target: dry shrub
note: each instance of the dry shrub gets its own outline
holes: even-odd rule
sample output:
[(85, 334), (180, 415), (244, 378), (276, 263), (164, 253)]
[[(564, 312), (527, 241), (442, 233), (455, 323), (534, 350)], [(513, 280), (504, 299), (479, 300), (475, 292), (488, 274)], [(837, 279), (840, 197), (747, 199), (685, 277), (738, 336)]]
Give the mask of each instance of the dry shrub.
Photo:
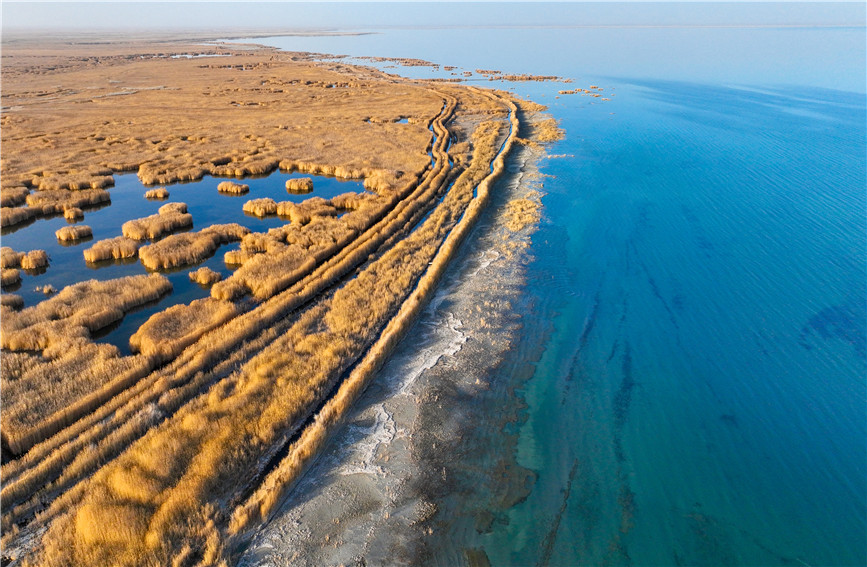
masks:
[(153, 244), (142, 247), (139, 251), (140, 260), (146, 267), (152, 270), (165, 269), (197, 263), (211, 256), (220, 245), (230, 242), (238, 241), (251, 231), (239, 224), (233, 224), (214, 225), (197, 232), (175, 234)]
[(254, 199), (246, 202), (243, 206), (243, 212), (254, 215), (258, 217), (263, 217), (273, 215), (277, 212), (277, 204), (272, 198), (262, 198), (258, 199)]
[(25, 270), (38, 270), (47, 267), (49, 263), (49, 258), (47, 252), (44, 250), (32, 250), (21, 257), (20, 263), (20, 267)]
[(136, 256), (140, 245), (137, 241), (128, 238), (124, 236), (102, 240), (97, 242), (91, 247), (83, 251), (84, 258), (86, 262), (91, 263), (107, 260), (129, 258)]
[(12, 294), (2, 294), (0, 297), (0, 305), (16, 310), (20, 309), (24, 306), (23, 298), (20, 296)]
[(314, 184), (312, 178), (296, 178), (287, 180), (285, 185), (287, 192), (294, 194), (301, 194), (313, 192)]
[(187, 305), (183, 304), (175, 305), (150, 317), (136, 332), (130, 339), (130, 344), (133, 349), (145, 355), (155, 357), (161, 360), (169, 360), (175, 357), (185, 348), (209, 331), (229, 320), (237, 314), (237, 308), (230, 302), (217, 300), (210, 298), (202, 298)]
[(62, 242), (69, 241), (74, 241), (93, 236), (92, 235), (92, 230), (90, 226), (84, 225), (76, 225), (72, 226), (61, 227), (55, 234), (58, 240)]
[(4, 207), (0, 208), (0, 226), (7, 227), (16, 225), (31, 219), (39, 214), (42, 210), (24, 206), (26, 207)]
[(78, 191), (60, 190), (46, 190), (30, 193), (25, 199), (31, 209), (35, 209), (46, 215), (64, 212), (68, 208), (82, 208), (110, 202), (110, 193), (102, 189), (87, 189)]
[(20, 283), (20, 273), (18, 269), (10, 268), (4, 268), (0, 270), (0, 286), (4, 287), (4, 288), (13, 286)]
[(79, 219), (83, 218), (83, 212), (80, 208), (76, 207), (67, 207), (64, 211), (64, 216), (66, 220), (71, 221), (75, 221)]
[(189, 274), (190, 280), (202, 286), (210, 286), (222, 279), (222, 274), (204, 266), (197, 270), (191, 271)]
[(153, 200), (164, 200), (169, 198), (169, 191), (164, 187), (159, 187), (161, 188), (151, 189), (146, 191), (144, 195), (146, 199)]
[(182, 203), (170, 203), (161, 207), (158, 214), (125, 222), (122, 226), (122, 232), (125, 237), (136, 240), (153, 240), (182, 228), (192, 227), (193, 221), (191, 214), (179, 211), (181, 206), (186, 210), (186, 205)]
[(246, 193), (249, 191), (249, 185), (245, 184), (242, 184), (230, 181), (224, 181), (219, 183), (217, 188), (219, 192), (238, 195)]

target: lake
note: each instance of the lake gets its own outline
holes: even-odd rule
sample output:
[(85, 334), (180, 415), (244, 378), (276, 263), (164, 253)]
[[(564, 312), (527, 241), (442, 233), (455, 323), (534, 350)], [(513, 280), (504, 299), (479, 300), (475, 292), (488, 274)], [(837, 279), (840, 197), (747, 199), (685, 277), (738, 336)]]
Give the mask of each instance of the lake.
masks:
[[(450, 564), (454, 548), (481, 548), (494, 565), (861, 565), (867, 558), (867, 414), (865, 410), (865, 281), (865, 34), (863, 5), (705, 5), (707, 9), (659, 3), (628, 13), (617, 4), (550, 6), (535, 12), (534, 26), (345, 27), (372, 35), (247, 39), (290, 50), (362, 56), (415, 57), (472, 71), (478, 68), (569, 77), (575, 83), (501, 83), (475, 77), (473, 84), (505, 88), (544, 104), (567, 132), (566, 139), (548, 148), (543, 218), (532, 242), (522, 301), (513, 306), (522, 323), (521, 339), (497, 366), (495, 380), (517, 389), (487, 406), (488, 414), (518, 412), (518, 424), (498, 432), (478, 431), (486, 450), (464, 454), (452, 469), (467, 487), (496, 460), (498, 447), (509, 447), (518, 463), (536, 474), (525, 499), (500, 512), (488, 530), (467, 529), (469, 516), (486, 498), (462, 491), (441, 496), (440, 508), (452, 511), (429, 540), (434, 563)], [(450, 324), (448, 299), (431, 311), (406, 344), (419, 344), (430, 330)], [(426, 67), (398, 67), (385, 70), (415, 77), (448, 77), (448, 71)], [(600, 85), (610, 100), (557, 94), (557, 90)], [(462, 355), (444, 340), (444, 360)], [(508, 5), (490, 4), (473, 10), (509, 10)]]

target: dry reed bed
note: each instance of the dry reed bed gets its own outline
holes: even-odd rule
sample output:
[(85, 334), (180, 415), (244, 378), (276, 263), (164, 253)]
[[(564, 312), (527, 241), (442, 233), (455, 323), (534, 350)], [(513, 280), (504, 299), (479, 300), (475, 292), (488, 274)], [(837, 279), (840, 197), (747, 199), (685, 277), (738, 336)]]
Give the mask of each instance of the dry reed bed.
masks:
[(0, 305), (15, 310), (21, 309), (24, 304), (22, 296), (7, 293), (0, 295)]
[(204, 266), (189, 273), (190, 280), (202, 286), (210, 286), (222, 279), (222, 274)]
[(224, 181), (219, 183), (217, 188), (219, 192), (238, 195), (243, 194), (249, 192), (249, 185), (228, 181)]
[(102, 189), (88, 189), (75, 191), (59, 189), (55, 190), (42, 190), (28, 194), (25, 201), (29, 207), (36, 210), (41, 214), (47, 215), (64, 212), (67, 208), (84, 208), (110, 202), (110, 193)]
[(130, 338), (130, 345), (133, 350), (162, 361), (170, 360), (175, 357), (185, 348), (213, 329), (221, 325), (238, 314), (238, 310), (233, 303), (209, 298), (203, 298), (187, 304), (175, 305), (149, 318)]
[(214, 225), (197, 232), (186, 233), (171, 235), (160, 241), (153, 244), (144, 246), (139, 249), (139, 257), (142, 263), (150, 270), (168, 269), (197, 263), (213, 255), (216, 250), (220, 245), (241, 240), (246, 235), (250, 233), (249, 229), (235, 223), (230, 224)]
[(20, 283), (20, 273), (18, 269), (12, 268), (4, 268), (0, 270), (0, 285), (4, 288), (15, 286), (16, 284)]
[[(478, 185), (477, 195), (468, 206), (457, 224), (450, 224), (454, 211), (449, 209), (462, 201), (460, 193), (468, 186), (473, 187), (482, 171), (480, 164), (491, 163), (491, 143), (481, 145), (483, 155), (474, 156), (473, 165), (456, 183), (443, 202), (442, 209), (436, 209), (424, 226), (389, 251), (383, 259), (394, 256), (390, 261), (407, 263), (406, 258), (415, 238), (423, 239), (433, 233), (440, 237), (447, 235), (425, 270), (423, 263), (429, 256), (421, 253), (422, 265), (416, 269), (425, 271), (409, 298), (400, 305), (400, 311), (392, 318), (376, 342), (331, 399), (326, 403), (279, 464), (268, 475), (255, 493), (233, 511), (229, 532), (236, 535), (250, 527), (251, 522), (258, 519), (268, 519), (291, 486), (296, 482), (367, 385), (418, 315), (444, 273), (449, 262), (477, 220), (490, 197), (490, 186), (502, 173), (505, 167), (505, 158), (510, 152), (518, 133), (520, 124), (517, 117), (517, 107), (510, 100), (504, 99), (510, 110), (511, 131), (500, 154), (496, 156), (490, 175), (485, 175)], [(361, 298), (351, 296), (347, 285), (335, 295), (334, 302), (339, 307), (333, 312), (343, 319), (352, 313), (351, 304)], [(478, 131), (480, 137), (490, 136), (491, 127), (485, 132), (484, 124)], [(342, 293), (347, 293), (350, 297), (338, 297)]]
[(68, 221), (73, 222), (83, 218), (83, 212), (80, 208), (74, 207), (67, 207), (64, 211), (64, 218)]
[(9, 247), (2, 247), (0, 250), (0, 268), (20, 268), (26, 270), (38, 270), (47, 267), (49, 263), (49, 257), (45, 250), (32, 250), (28, 252), (16, 252)]
[[(145, 410), (159, 400), (159, 407), (169, 416), (209, 382), (202, 370), (216, 363), (216, 368), (233, 368), (236, 360), (244, 360), (245, 354), (256, 352), (271, 341), (277, 329), (284, 328), (287, 314), (316, 297), (327, 287), (347, 274), (404, 226), (406, 221), (403, 211), (419, 197), (430, 194), (430, 187), (443, 184), (445, 180), (442, 170), (446, 159), (443, 153), (447, 137), (442, 122), (450, 117), (457, 102), (451, 98), (433, 124), (439, 138), (434, 152), (437, 157), (436, 167), (404, 201), (400, 202), (361, 239), (344, 249), (284, 293), (255, 310), (237, 318), (198, 342), (199, 348), (188, 348), (170, 367), (136, 383), (94, 412), (4, 467), (3, 474), (7, 481), (3, 491), (3, 498), (11, 512), (4, 514), (3, 525), (8, 529), (21, 519), (31, 517), (46, 499), (54, 502), (39, 520), (47, 523), (80, 499), (82, 488), (78, 482), (103, 462), (110, 460), (123, 448), (143, 434), (155, 423), (155, 412)], [(344, 195), (342, 201), (346, 206), (364, 210), (371, 200), (368, 196)], [(256, 335), (264, 337), (258, 341), (249, 341)], [(226, 359), (222, 353), (231, 353)]]
[(0, 207), (15, 207), (24, 204), (29, 193), (30, 189), (24, 186), (3, 186), (0, 190)]
[(192, 227), (193, 223), (192, 215), (186, 212), (186, 205), (182, 203), (171, 203), (160, 207), (158, 214), (125, 222), (122, 226), (123, 236), (135, 240), (154, 240), (180, 229)]
[[(416, 231), (349, 282), (333, 298), (308, 310), (291, 329), (241, 368), (240, 377), (214, 385), (210, 392), (183, 407), (174, 417), (136, 443), (132, 449), (95, 474), (83, 500), (74, 513), (56, 520), (46, 541), (46, 556), (58, 558), (72, 550), (61, 543), (70, 535), (78, 539), (77, 558), (66, 555), (71, 561), (111, 561), (122, 564), (140, 561), (164, 562), (202, 552), (211, 564), (220, 558), (218, 527), (221, 522), (215, 512), (222, 501), (244, 487), (243, 474), (288, 426), (302, 418), (315, 400), (325, 394), (333, 380), (371, 340), (410, 291), (413, 279), (425, 269), (438, 248), (435, 240), (444, 238), (461, 216), (459, 211), (472, 196), (472, 183), (463, 184), (463, 196), (448, 195), (421, 230)], [(124, 521), (122, 530), (106, 531), (104, 521)], [(367, 309), (358, 312), (358, 301), (366, 301)], [(488, 171), (486, 164), (477, 168), (483, 176)], [(157, 470), (152, 454), (161, 455)]]
[(90, 237), (92, 236), (92, 230), (90, 226), (84, 225), (74, 225), (61, 228), (54, 233), (59, 242), (68, 242), (75, 241)]
[(95, 243), (89, 248), (83, 251), (84, 260), (88, 263), (94, 263), (107, 260), (116, 260), (134, 257), (138, 252), (140, 243), (124, 236), (120, 236), (114, 238), (102, 240)]
[(313, 192), (314, 184), (312, 178), (296, 178), (294, 179), (290, 179), (286, 181), (285, 186), (288, 192), (294, 194), (301, 194)]
[[(4, 514), (4, 529), (16, 518), (32, 514), (38, 496), (32, 490), (45, 486), (40, 493), (49, 500), (61, 492), (47, 516), (54, 517), (66, 510), (75, 510), (84, 545), (97, 547), (114, 539), (115, 543), (125, 543), (122, 536), (135, 536), (137, 522), (148, 505), (130, 508), (124, 504), (112, 509), (87, 506), (102, 488), (94, 481), (79, 482), (102, 461), (109, 461), (159, 420), (164, 407), (167, 416), (182, 408), (170, 421), (191, 424), (190, 419), (181, 420), (181, 416), (198, 414), (186, 401), (198, 393), (204, 384), (216, 383), (211, 392), (197, 400), (208, 398), (216, 404), (224, 393), (229, 396), (239, 384), (238, 377), (223, 379), (210, 368), (232, 368), (230, 360), (243, 360), (238, 351), (256, 352), (240, 346), (251, 337), (270, 335), (269, 322), (281, 323), (285, 315), (320, 294), (323, 289), (355, 268), (383, 245), (394, 241), (406, 228), (407, 220), (421, 217), (434, 196), (446, 185), (448, 170), (440, 142), (446, 139), (447, 131), (435, 122), (433, 126), (438, 136), (438, 147), (433, 149), (438, 163), (415, 188), (411, 179), (421, 177), (421, 173), (401, 177), (402, 183), (398, 187), (399, 198), (378, 202), (365, 213), (373, 213), (369, 221), (360, 215), (347, 214), (358, 226), (352, 230), (366, 230), (342, 249), (317, 251), (318, 264), (288, 289), (252, 312), (237, 317), (211, 332), (182, 353), (169, 367), (137, 382), (90, 415), (41, 445), (11, 466), (4, 466), (4, 477), (12, 481), (3, 488), (4, 505), (9, 494), (16, 495), (12, 503), (22, 502), (9, 514)], [(159, 550), (128, 558), (135, 563), (166, 551), (182, 555), (205, 550), (206, 555), (219, 550), (217, 528), (225, 523), (225, 518), (213, 517), (206, 505), (194, 513), (188, 529), (176, 539), (164, 538), (156, 544)], [(303, 356), (313, 356), (310, 379), (331, 381), (333, 373), (326, 370), (329, 364), (342, 364), (341, 357), (326, 356), (325, 367), (319, 369), (318, 353), (323, 339), (322, 318), (324, 306), (311, 308), (298, 324), (296, 338), (313, 337), (307, 342), (290, 342), (299, 357), (305, 352), (299, 345), (306, 344), (312, 350)], [(190, 508), (185, 501), (187, 490), (173, 490), (153, 514), (154, 526), (145, 529), (159, 533), (166, 528), (176, 514), (184, 515)], [(141, 476), (121, 474), (109, 481), (109, 489), (139, 500), (148, 487), (139, 482)], [(127, 521), (119, 528), (132, 527), (125, 535), (121, 529), (112, 534), (97, 529), (88, 534), (92, 521), (113, 516)], [(366, 322), (342, 321), (337, 315), (327, 324), (341, 330), (341, 325), (362, 325), (344, 330), (358, 331), (364, 340), (371, 340), (363, 326), (379, 319), (380, 326), (388, 318), (386, 306), (382, 320), (374, 316)], [(370, 277), (385, 286), (392, 298), (409, 291), (405, 274), (393, 280)], [(204, 482), (206, 495), (210, 485), (220, 479), (195, 478), (188, 469), (182, 476), (181, 484), (193, 490), (194, 495)], [(434, 253), (436, 248), (419, 243), (415, 244), (412, 263), (424, 267), (423, 259)], [(192, 458), (193, 468), (208, 469), (213, 463), (207, 450)], [(389, 267), (402, 271), (407, 261), (404, 254), (391, 255)], [(273, 435), (268, 427), (260, 428), (273, 418), (286, 419), (286, 415), (270, 416), (261, 415), (258, 432)], [(205, 443), (205, 449), (220, 445), (210, 432), (211, 440)], [(148, 435), (133, 446), (141, 449), (151, 437)], [(51, 530), (53, 534), (62, 529), (60, 524), (72, 517), (68, 515)], [(122, 555), (108, 557), (112, 563), (124, 561)], [(243, 382), (241, 388), (247, 394), (256, 395), (256, 387), (251, 392)], [(455, 222), (460, 216), (453, 211), (445, 216)], [(208, 419), (221, 423), (219, 416), (208, 413)], [(222, 467), (222, 472), (234, 479), (233, 471)], [(79, 454), (76, 448), (91, 447), (86, 454)], [(252, 447), (251, 451), (269, 451), (269, 447)], [(454, 108), (452, 104), (440, 117), (450, 115)], [(309, 411), (308, 404), (301, 403), (299, 412)], [(143, 541), (148, 546), (154, 545), (154, 536)], [(257, 362), (265, 364), (268, 357), (258, 357)], [(332, 345), (338, 355), (343, 345)], [(49, 556), (55, 540), (49, 538)], [(311, 225), (322, 222), (317, 218), (309, 220)], [(224, 408), (230, 412), (236, 409), (230, 404)], [(184, 457), (180, 460), (187, 466), (191, 462)], [(63, 554), (53, 558), (62, 562)], [(302, 396), (309, 396), (311, 392), (304, 390)], [(369, 302), (371, 295), (361, 294)], [(159, 477), (156, 482), (163, 483), (166, 479)], [(272, 341), (256, 342), (260, 346)], [(347, 353), (356, 352), (351, 345)], [(218, 437), (225, 433), (215, 429)], [(225, 451), (223, 447), (216, 447), (218, 452)], [(250, 378), (250, 386), (258, 381)], [(144, 480), (152, 480), (148, 472)], [(228, 494), (234, 489), (224, 487)], [(78, 549), (86, 555), (88, 549)], [(214, 399), (216, 391), (223, 392)], [(249, 361), (243, 368), (251, 368)], [(229, 468), (240, 465), (229, 463)], [(83, 506), (77, 503), (85, 498)]]
[(103, 355), (95, 356), (93, 349), (98, 347), (89, 342), (90, 333), (121, 319), (132, 308), (157, 299), (171, 290), (171, 283), (161, 275), (134, 276), (101, 282), (91, 280), (67, 287), (55, 296), (18, 312), (5, 312), (2, 321), (2, 347), (7, 351), (40, 351), (42, 363), (30, 374), (3, 373), (3, 390), (16, 394), (3, 406), (3, 440), (13, 452), (20, 453), (71, 422), (149, 371), (153, 362), (143, 357), (120, 359), (116, 350), (100, 351)]
[(146, 199), (153, 200), (164, 200), (168, 199), (170, 195), (168, 190), (164, 187), (152, 189), (146, 191), (144, 195)]
[(264, 217), (276, 214), (277, 212), (277, 204), (272, 198), (260, 198), (245, 202), (243, 206), (243, 212), (259, 217)]

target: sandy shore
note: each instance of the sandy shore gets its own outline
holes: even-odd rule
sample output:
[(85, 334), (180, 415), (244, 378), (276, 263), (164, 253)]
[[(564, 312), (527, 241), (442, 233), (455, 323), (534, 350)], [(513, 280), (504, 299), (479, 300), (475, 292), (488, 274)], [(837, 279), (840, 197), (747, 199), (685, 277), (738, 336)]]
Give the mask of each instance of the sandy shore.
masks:
[[(486, 451), (476, 444), (485, 436), (503, 441), (502, 429), (518, 415), (502, 404), (503, 398), (513, 398), (510, 385), (497, 382), (497, 370), (521, 328), (513, 310), (523, 283), (523, 266), (529, 259), (525, 248), (533, 228), (514, 233), (505, 227), (504, 203), (539, 189), (540, 179), (535, 165), (541, 152), (523, 146), (510, 161), (509, 174), (497, 186), (495, 201), (424, 314), (353, 409), (341, 430), (335, 435), (312, 468), (290, 494), (273, 520), (259, 530), (239, 563), (244, 566), (416, 564), (434, 559), (451, 564), (486, 565), (484, 550), (462, 548), (453, 531), (489, 529), (499, 512), (524, 499), (534, 476), (510, 460), (511, 451), (501, 445), (491, 457), (491, 469), (468, 476), (459, 464), (462, 451)], [(491, 413), (492, 404), (505, 411)], [(478, 503), (468, 506), (467, 499)]]

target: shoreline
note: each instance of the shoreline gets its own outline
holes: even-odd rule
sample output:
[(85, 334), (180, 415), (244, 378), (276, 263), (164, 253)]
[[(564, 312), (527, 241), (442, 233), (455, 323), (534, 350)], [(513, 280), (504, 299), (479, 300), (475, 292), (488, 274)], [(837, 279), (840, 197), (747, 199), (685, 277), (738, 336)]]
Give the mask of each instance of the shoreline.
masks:
[[(495, 375), (521, 330), (510, 308), (519, 297), (523, 281), (523, 266), (529, 259), (526, 245), (535, 227), (513, 232), (506, 228), (505, 202), (537, 189), (537, 163), (545, 154), (523, 146), (508, 161), (509, 173), (497, 184), (497, 194), (473, 232), (472, 242), (458, 254), (425, 310), (364, 393), (347, 414), (346, 422), (324, 447), (320, 455), (271, 520), (258, 529), (238, 565), (281, 564), (285, 561), (303, 565), (346, 564), (412, 564), (443, 553), (436, 538), (441, 516), (450, 506), (442, 496), (452, 495), (456, 483), (446, 470), (449, 448), (460, 444), (468, 427), (475, 427), (472, 410), (492, 396), (502, 398), (508, 385), (496, 383)], [(495, 470), (513, 478), (498, 499), (505, 508), (520, 501), (531, 474), (506, 459)], [(484, 566), (483, 550), (457, 550), (461, 562)], [(473, 522), (481, 526), (498, 514), (480, 512)], [(490, 430), (496, 435), (506, 424), (495, 419)], [(480, 314), (476, 307), (483, 302), (497, 307)], [(517, 413), (510, 413), (507, 422), (518, 419)]]

